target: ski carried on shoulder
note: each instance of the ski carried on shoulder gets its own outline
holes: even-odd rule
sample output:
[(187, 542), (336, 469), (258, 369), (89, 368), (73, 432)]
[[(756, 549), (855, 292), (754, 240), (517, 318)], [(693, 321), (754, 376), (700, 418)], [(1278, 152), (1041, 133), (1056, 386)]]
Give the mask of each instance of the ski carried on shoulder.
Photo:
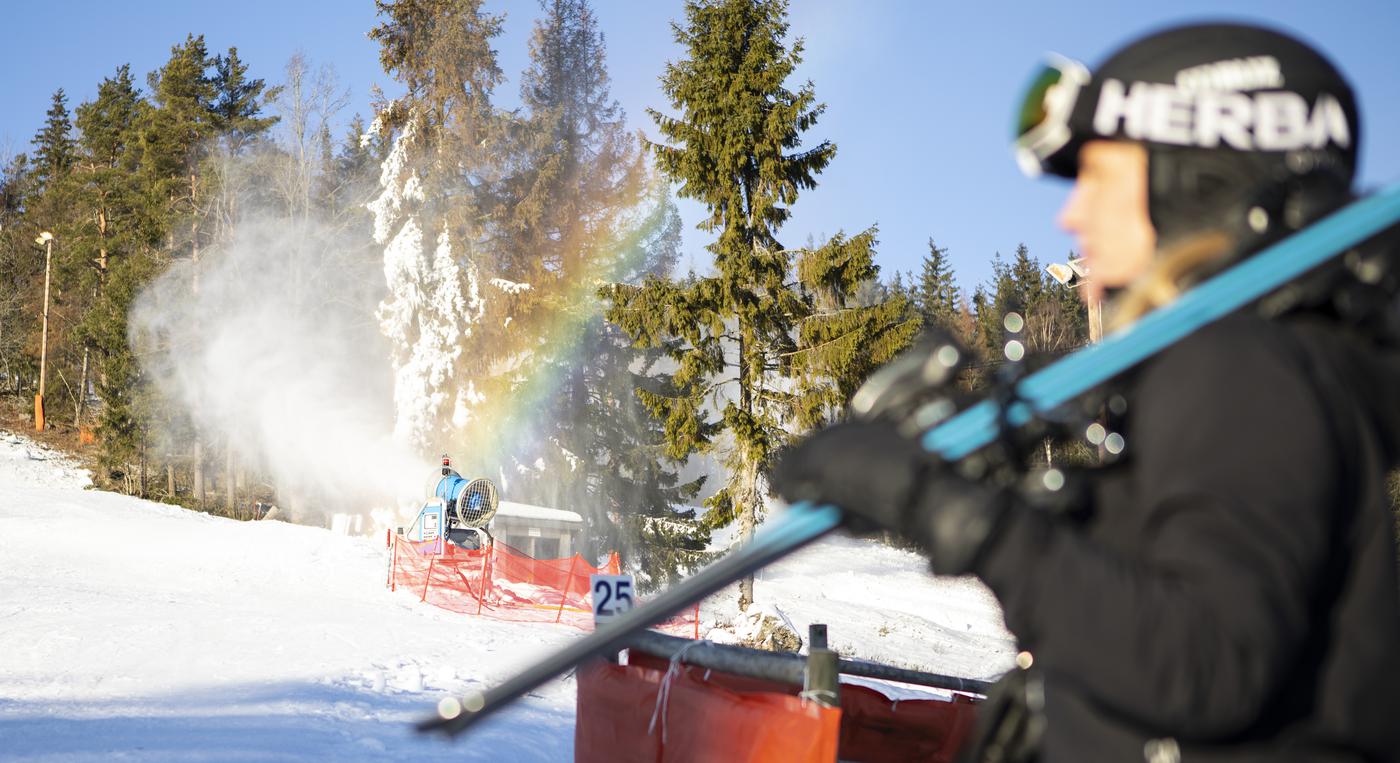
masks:
[[(1276, 291), (1400, 222), (1400, 183), (1355, 202), (1198, 285), (1167, 306), (1150, 313), (1127, 328), (1023, 378), (1016, 386), (1015, 401), (1004, 410), (989, 399), (966, 409), (925, 432), (922, 442), (926, 449), (948, 461), (956, 461), (993, 442), (1003, 425), (1020, 426), (1095, 388), (1201, 328)], [(841, 526), (842, 512), (835, 506), (799, 503), (770, 518), (747, 544), (638, 607), (603, 624), (597, 630), (531, 666), (494, 688), (441, 702), (435, 715), (417, 724), (418, 730), (457, 735), (528, 692), (584, 663), (627, 647), (633, 635), (665, 620), (713, 593), (821, 538)]]

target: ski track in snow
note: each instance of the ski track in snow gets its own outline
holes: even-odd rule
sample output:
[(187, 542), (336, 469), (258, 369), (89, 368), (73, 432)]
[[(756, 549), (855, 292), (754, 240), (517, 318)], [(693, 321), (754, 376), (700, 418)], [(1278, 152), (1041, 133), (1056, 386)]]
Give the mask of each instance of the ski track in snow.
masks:
[[(562, 761), (572, 759), (574, 685), (571, 678), (555, 681), (456, 742), (417, 735), (411, 728), (442, 696), (493, 683), (581, 634), (568, 626), (504, 622), (456, 614), (422, 604), (409, 591), (388, 592), (382, 538), (347, 537), (281, 522), (239, 522), (88, 488), (89, 476), (69, 460), (23, 437), (0, 431), (0, 761), (346, 761), (396, 759)], [(760, 607), (788, 618), (804, 635), (808, 622), (828, 622), (833, 645), (847, 655), (972, 677), (990, 677), (1009, 667), (1014, 649), (990, 593), (970, 580), (933, 580), (919, 556), (864, 541), (833, 537), (763, 572), (755, 586)], [(702, 611), (706, 624), (736, 620), (733, 592), (708, 601)]]

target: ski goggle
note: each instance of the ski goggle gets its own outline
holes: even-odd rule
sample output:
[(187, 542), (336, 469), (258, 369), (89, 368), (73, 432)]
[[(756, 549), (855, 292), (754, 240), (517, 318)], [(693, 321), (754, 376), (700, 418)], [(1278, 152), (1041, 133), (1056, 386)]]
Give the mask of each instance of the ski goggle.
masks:
[(1015, 126), (1015, 151), (1018, 164), (1028, 176), (1035, 177), (1045, 172), (1054, 172), (1049, 163), (1050, 159), (1070, 142), (1073, 136), (1070, 119), (1080, 92), (1090, 83), (1091, 75), (1086, 65), (1051, 53), (1044, 67), (1036, 73), (1022, 99)]

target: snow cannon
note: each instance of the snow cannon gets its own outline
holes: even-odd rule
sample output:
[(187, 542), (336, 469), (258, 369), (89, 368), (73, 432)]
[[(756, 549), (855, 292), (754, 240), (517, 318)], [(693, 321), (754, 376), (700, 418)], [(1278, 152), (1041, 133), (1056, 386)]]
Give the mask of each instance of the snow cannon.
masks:
[(442, 553), (446, 542), (468, 550), (485, 548), (493, 542), (487, 526), (495, 515), (499, 504), (498, 494), (495, 485), (487, 479), (465, 479), (452, 468), (450, 459), (445, 453), (442, 458), (441, 472), (433, 490), (434, 496), (427, 500), (411, 526), (397, 530), (409, 540), (420, 543), (435, 542), (436, 553)]
[(442, 500), (448, 525), (466, 529), (477, 529), (486, 527), (497, 511), (499, 500), (496, 488), (492, 482), (483, 478), (468, 480), (451, 468), (450, 459), (445, 453), (442, 459), (442, 472), (434, 490), (434, 495)]

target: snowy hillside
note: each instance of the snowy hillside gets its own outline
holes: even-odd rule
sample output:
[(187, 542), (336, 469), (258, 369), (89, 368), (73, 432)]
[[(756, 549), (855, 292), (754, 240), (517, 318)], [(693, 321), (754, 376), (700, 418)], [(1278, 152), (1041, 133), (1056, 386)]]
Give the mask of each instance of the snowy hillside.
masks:
[[(556, 682), (458, 744), (415, 736), (407, 726), (446, 693), (497, 682), (524, 663), (580, 634), (564, 626), (504, 623), (441, 611), (384, 588), (383, 538), (352, 538), (278, 522), (243, 523), (85, 488), (88, 477), (68, 461), (20, 437), (0, 432), (0, 759), (29, 761), (142, 760), (377, 760), (386, 758), (561, 761), (572, 758), (573, 682)], [(985, 590), (964, 581), (933, 581), (916, 555), (842, 538), (828, 541), (765, 573), (756, 589), (765, 610), (786, 617), (803, 633), (808, 622), (829, 622), (834, 645), (847, 654), (975, 677), (989, 677), (1010, 665), (1011, 643)], [(731, 596), (706, 605), (705, 620), (734, 621)]]

